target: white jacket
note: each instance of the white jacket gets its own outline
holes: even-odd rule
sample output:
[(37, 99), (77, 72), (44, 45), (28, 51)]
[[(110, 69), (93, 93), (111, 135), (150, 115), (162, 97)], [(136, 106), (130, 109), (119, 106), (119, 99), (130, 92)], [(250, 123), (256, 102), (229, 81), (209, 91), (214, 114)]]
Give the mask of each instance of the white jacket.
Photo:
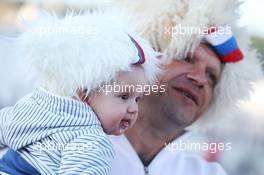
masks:
[[(197, 155), (185, 153), (181, 151), (174, 152), (164, 148), (159, 152), (153, 160), (148, 167), (144, 167), (144, 166), (134, 149), (125, 136), (112, 136), (111, 139), (112, 142), (116, 151), (116, 158), (113, 163), (112, 170), (110, 175), (125, 175), (123, 174), (130, 175), (227, 175), (220, 165), (216, 163), (210, 163), (204, 160)], [(176, 142), (175, 139), (172, 143)]]

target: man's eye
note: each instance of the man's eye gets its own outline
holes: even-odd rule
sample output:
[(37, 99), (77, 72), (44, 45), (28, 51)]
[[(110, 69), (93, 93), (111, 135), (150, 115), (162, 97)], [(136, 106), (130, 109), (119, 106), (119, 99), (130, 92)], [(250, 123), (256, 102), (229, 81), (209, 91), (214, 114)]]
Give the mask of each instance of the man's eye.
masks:
[(212, 73), (211, 72), (207, 72), (206, 74), (208, 78), (213, 84), (214, 85), (216, 85), (217, 81), (217, 80), (216, 76)]
[(187, 57), (183, 60), (188, 63), (193, 63), (194, 62), (192, 58), (191, 57)]

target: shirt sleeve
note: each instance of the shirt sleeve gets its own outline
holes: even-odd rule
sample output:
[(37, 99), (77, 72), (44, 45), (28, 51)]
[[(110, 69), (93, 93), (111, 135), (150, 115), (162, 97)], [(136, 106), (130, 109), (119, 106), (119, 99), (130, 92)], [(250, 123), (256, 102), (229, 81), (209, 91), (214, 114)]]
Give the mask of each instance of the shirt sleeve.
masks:
[(73, 174), (99, 175), (108, 175), (111, 169), (111, 164), (114, 158), (114, 153), (112, 144), (107, 137), (107, 135), (103, 135), (85, 134), (69, 143), (65, 147), (62, 153), (62, 155), (59, 173), (64, 175)]
[(4, 148), (5, 147), (6, 147), (4, 139), (4, 128), (6, 124), (8, 117), (9, 119), (12, 113), (12, 107), (8, 107), (6, 108), (2, 108), (4, 109), (0, 110), (0, 149)]

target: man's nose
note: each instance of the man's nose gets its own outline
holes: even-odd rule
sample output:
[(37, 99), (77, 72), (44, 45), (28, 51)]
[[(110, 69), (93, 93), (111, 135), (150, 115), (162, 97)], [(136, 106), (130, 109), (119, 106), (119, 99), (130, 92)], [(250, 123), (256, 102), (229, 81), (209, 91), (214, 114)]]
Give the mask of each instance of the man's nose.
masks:
[(192, 80), (195, 84), (199, 86), (203, 86), (207, 81), (206, 73), (205, 71), (205, 67), (202, 65), (196, 64), (198, 65), (193, 65), (189, 72), (188, 71), (187, 78), (188, 78)]
[(135, 100), (134, 102), (131, 102), (128, 107), (128, 112), (131, 113), (137, 113), (138, 111), (138, 104)]

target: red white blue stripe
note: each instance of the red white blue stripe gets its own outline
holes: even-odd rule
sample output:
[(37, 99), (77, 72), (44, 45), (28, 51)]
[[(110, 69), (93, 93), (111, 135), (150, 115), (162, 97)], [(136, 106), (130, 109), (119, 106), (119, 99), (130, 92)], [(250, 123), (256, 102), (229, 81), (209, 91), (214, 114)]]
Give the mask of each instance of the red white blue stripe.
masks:
[(214, 49), (220, 57), (223, 62), (237, 62), (243, 59), (243, 54), (239, 48), (236, 40), (229, 26), (224, 26), (222, 29), (224, 30), (219, 30), (216, 28), (213, 30), (209, 29), (208, 33), (205, 37), (205, 39)]
[(133, 62), (133, 64), (143, 64), (145, 61), (145, 56), (144, 52), (142, 48), (137, 42), (137, 41), (130, 36), (129, 36), (132, 42), (135, 46), (137, 50), (138, 54), (138, 59), (137, 57), (136, 62)]

